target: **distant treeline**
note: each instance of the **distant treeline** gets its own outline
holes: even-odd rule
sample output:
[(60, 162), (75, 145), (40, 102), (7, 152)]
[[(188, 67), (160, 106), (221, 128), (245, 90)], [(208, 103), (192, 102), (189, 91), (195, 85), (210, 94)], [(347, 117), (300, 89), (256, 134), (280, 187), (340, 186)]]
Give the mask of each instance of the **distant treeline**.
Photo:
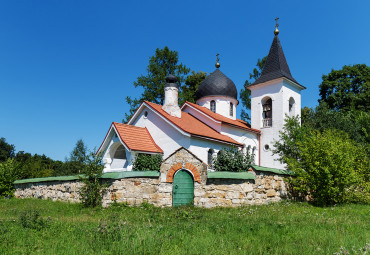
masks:
[(68, 157), (64, 161), (54, 160), (44, 155), (33, 154), (22, 151), (15, 152), (15, 146), (6, 142), (6, 138), (0, 138), (0, 165), (4, 165), (2, 168), (6, 168), (5, 162), (8, 168), (14, 169), (14, 173), (18, 179), (23, 179), (41, 177), (69, 175), (74, 175), (79, 173), (86, 163), (87, 149), (82, 139), (78, 140), (75, 147)]

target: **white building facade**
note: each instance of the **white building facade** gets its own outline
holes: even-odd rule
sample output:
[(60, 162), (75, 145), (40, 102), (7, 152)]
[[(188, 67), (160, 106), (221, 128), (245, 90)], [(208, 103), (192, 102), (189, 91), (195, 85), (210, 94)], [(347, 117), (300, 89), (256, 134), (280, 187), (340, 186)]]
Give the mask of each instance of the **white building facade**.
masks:
[(220, 64), (216, 64), (217, 69), (202, 82), (196, 94), (197, 104), (186, 102), (180, 108), (178, 104), (178, 88), (176, 76), (169, 75), (166, 79), (164, 106), (145, 101), (141, 104), (127, 124), (113, 123), (98, 151), (103, 155), (103, 161), (105, 165), (104, 172), (123, 171), (131, 171), (133, 162), (138, 153), (153, 154), (162, 154), (164, 159), (180, 148), (184, 147), (204, 162), (209, 164), (209, 171), (213, 171), (209, 160), (216, 156), (218, 151), (224, 148), (236, 148), (254, 155), (254, 164), (271, 168), (284, 169), (284, 167), (272, 153), (274, 142), (279, 139), (279, 133), (283, 128), (285, 116), (300, 116), (301, 106), (301, 91), (305, 88), (292, 77), (279, 41), (278, 35), (276, 33), (270, 51), (260, 77), (247, 88), (251, 91), (251, 126), (246, 122), (236, 118), (236, 111), (238, 103), (236, 86), (230, 79), (219, 70)]

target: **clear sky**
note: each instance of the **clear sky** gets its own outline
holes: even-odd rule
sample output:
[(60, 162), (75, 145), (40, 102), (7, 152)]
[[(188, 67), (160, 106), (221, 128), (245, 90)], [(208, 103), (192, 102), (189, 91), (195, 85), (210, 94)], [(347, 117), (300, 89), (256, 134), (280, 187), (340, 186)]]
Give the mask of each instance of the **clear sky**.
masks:
[(315, 107), (319, 96), (318, 88), (322, 75), (346, 65), (362, 63), (369, 65), (370, 57), (370, 1), (224, 1), (107, 1), (29, 0), (4, 1), (0, 1), (0, 137), (5, 137), (8, 142), (15, 145), (17, 151), (44, 154), (54, 159), (63, 160), (70, 152), (79, 138), (83, 139), (89, 148), (99, 147), (112, 121), (121, 122), (128, 107), (124, 100), (126, 96), (138, 97), (142, 91), (134, 88), (132, 84), (140, 74), (146, 74), (149, 57), (153, 55), (156, 48), (167, 46), (172, 50), (178, 51), (181, 62), (194, 71), (214, 72), (215, 54), (220, 53), (221, 71), (234, 81), (239, 91), (259, 58), (267, 55), (273, 39), (274, 17), (279, 17), (280, 39), (293, 76), (298, 82), (307, 87), (302, 93), (302, 106)]

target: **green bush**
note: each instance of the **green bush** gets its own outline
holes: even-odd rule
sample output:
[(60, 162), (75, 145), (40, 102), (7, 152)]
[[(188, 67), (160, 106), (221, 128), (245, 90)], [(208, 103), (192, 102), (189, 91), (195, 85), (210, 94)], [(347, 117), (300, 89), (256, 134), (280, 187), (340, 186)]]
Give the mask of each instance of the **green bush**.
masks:
[(254, 159), (254, 155), (252, 155), (248, 153), (245, 154), (241, 151), (236, 148), (231, 148), (227, 149), (224, 149), (220, 150), (216, 157), (214, 158), (213, 162), (213, 166), (216, 171), (224, 171), (239, 172), (248, 171)]
[(301, 128), (297, 123), (295, 118), (288, 119), (281, 135), (281, 140), (275, 144), (276, 150), (274, 152), (279, 154), (283, 162), (287, 164), (289, 169), (295, 172), (296, 176), (288, 179), (293, 197), (302, 199), (308, 196), (313, 202), (319, 205), (326, 205), (349, 202), (359, 202), (368, 203), (370, 195), (369, 182), (369, 159), (365, 148), (349, 138), (346, 133), (336, 130), (329, 129), (321, 132), (307, 128)]
[(51, 218), (46, 219), (46, 220), (40, 217), (40, 213), (36, 210), (28, 210), (24, 211), (20, 214), (19, 219), (20, 224), (25, 228), (40, 230), (44, 228), (49, 225), (50, 219)]
[(92, 152), (91, 151), (86, 160), (87, 163), (82, 172), (84, 174), (80, 178), (84, 185), (80, 188), (79, 192), (81, 199), (82, 204), (86, 207), (95, 207), (101, 205), (102, 199), (106, 189), (106, 185), (102, 183), (100, 178), (103, 173), (103, 168), (101, 157)]
[(18, 179), (20, 175), (16, 162), (12, 159), (7, 159), (7, 160), (1, 163), (0, 164), (0, 197), (12, 197), (14, 194), (14, 186), (13, 182)]
[(153, 155), (149, 154), (145, 154), (139, 153), (141, 154), (138, 154), (133, 163), (133, 171), (159, 171), (162, 160), (162, 154), (155, 154)]

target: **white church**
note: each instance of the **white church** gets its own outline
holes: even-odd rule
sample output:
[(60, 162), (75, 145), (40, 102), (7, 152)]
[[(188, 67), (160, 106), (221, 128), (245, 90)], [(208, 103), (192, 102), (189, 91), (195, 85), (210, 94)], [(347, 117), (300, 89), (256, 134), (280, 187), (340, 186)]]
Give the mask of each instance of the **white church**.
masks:
[(236, 109), (238, 105), (238, 95), (236, 87), (232, 80), (220, 71), (220, 64), (216, 63), (216, 70), (208, 76), (200, 85), (196, 95), (196, 103), (185, 102), (182, 106), (178, 106), (178, 86), (176, 77), (169, 75), (166, 79), (164, 104), (160, 105), (146, 101), (142, 102), (127, 124), (113, 122), (110, 127), (97, 153), (103, 154), (104, 172), (111, 172), (132, 171), (133, 162), (137, 154), (162, 154), (164, 159), (182, 147), (186, 149), (202, 161), (208, 165), (208, 171), (213, 171), (211, 163), (213, 159), (222, 148), (237, 147), (245, 153), (248, 151), (254, 155), (255, 165), (278, 169), (284, 169), (284, 167), (271, 152), (274, 142), (279, 139), (279, 132), (283, 128), (285, 116), (300, 115), (301, 105), (301, 91), (306, 88), (301, 85), (292, 77), (278, 37), (279, 32), (276, 27), (274, 38), (265, 64), (260, 77), (252, 84), (247, 87), (251, 92), (251, 124), (236, 118)]

